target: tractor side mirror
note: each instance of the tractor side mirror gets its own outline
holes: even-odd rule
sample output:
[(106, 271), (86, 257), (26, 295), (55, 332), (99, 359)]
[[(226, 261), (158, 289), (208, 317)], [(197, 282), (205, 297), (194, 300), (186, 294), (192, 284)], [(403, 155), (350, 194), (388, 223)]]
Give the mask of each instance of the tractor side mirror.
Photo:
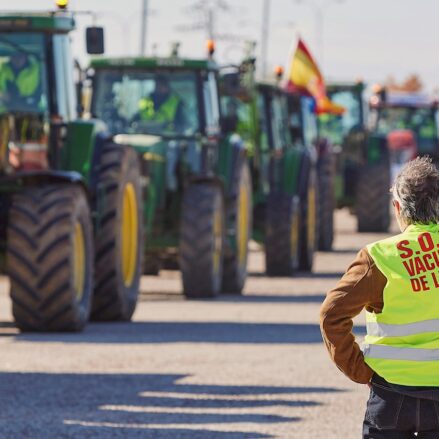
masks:
[(100, 55), (104, 53), (104, 29), (101, 27), (87, 27), (86, 30), (86, 43), (87, 53), (93, 55)]

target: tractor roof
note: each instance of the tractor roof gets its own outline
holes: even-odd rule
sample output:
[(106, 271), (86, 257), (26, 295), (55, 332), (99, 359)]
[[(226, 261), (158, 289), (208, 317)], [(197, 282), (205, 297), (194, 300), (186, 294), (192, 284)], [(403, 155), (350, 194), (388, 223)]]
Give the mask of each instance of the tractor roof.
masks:
[(346, 91), (355, 91), (360, 92), (364, 91), (365, 87), (364, 83), (360, 81), (356, 81), (358, 82), (336, 82), (327, 84), (326, 88), (329, 93), (333, 92)]
[(0, 32), (24, 32), (41, 31), (57, 33), (61, 32), (62, 33), (71, 31), (75, 29), (75, 22), (73, 16), (67, 13), (54, 12), (16, 13), (10, 12), (12, 13), (0, 13)]
[(145, 69), (165, 69), (198, 70), (216, 70), (217, 66), (216, 63), (210, 60), (194, 59), (186, 59), (178, 57), (99, 57), (91, 60), (90, 67), (97, 69), (104, 69), (109, 68), (120, 69), (124, 68)]

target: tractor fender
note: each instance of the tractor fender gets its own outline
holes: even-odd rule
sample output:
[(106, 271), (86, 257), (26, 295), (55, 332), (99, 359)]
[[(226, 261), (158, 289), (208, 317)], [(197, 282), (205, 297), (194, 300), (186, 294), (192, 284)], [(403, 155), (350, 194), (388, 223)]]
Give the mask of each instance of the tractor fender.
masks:
[(113, 137), (109, 133), (104, 130), (101, 130), (96, 133), (94, 144), (94, 148), (92, 157), (92, 161), (90, 169), (90, 177), (89, 182), (90, 190), (94, 195), (97, 190), (98, 179), (99, 175), (99, 169), (101, 162), (102, 153), (105, 146), (107, 144), (113, 140)]
[(230, 195), (232, 190), (232, 183), (234, 180), (234, 175), (239, 167), (241, 161), (247, 156), (247, 152), (244, 143), (238, 134), (232, 134), (223, 140), (224, 144), (220, 145), (220, 152), (217, 172), (221, 177), (223, 181), (223, 189), (227, 195)]
[(6, 187), (10, 186), (11, 188), (9, 192), (17, 192), (24, 188), (32, 186), (39, 186), (47, 184), (75, 184), (81, 186), (87, 194), (89, 193), (86, 184), (82, 175), (75, 171), (44, 170), (42, 171), (32, 171), (20, 172), (16, 174), (5, 175), (0, 178), (0, 183)]

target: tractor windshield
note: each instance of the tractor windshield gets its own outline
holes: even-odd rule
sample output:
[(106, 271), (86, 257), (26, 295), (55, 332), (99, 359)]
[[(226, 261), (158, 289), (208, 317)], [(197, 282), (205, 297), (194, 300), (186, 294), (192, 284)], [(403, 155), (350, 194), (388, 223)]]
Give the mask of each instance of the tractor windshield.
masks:
[(342, 90), (328, 93), (331, 100), (335, 103), (345, 108), (343, 115), (339, 115), (323, 114), (319, 116), (319, 125), (322, 136), (328, 138), (334, 143), (342, 144), (343, 138), (352, 131), (361, 129), (362, 125), (362, 101), (361, 96), (359, 93), (349, 90)]
[(47, 110), (47, 85), (45, 65), (45, 52), (44, 35), (35, 33), (8, 33), (6, 34), (0, 34), (0, 114), (13, 113), (45, 113)]
[(385, 135), (394, 130), (405, 129), (413, 130), (418, 136), (425, 137), (433, 137), (431, 138), (437, 137), (434, 111), (430, 108), (398, 107), (379, 108), (376, 118), (374, 129), (380, 134)]
[(386, 135), (395, 130), (411, 130), (415, 134), (419, 151), (425, 153), (436, 151), (437, 146), (438, 136), (438, 132), (436, 112), (436, 108), (426, 107), (383, 107), (371, 113), (371, 122), (373, 131), (380, 135)]
[(199, 106), (195, 72), (181, 71), (162, 71), (114, 70), (98, 70), (95, 75), (93, 91), (92, 114), (105, 122), (112, 133), (165, 135), (170, 136), (177, 135), (190, 136), (195, 134), (199, 129)]

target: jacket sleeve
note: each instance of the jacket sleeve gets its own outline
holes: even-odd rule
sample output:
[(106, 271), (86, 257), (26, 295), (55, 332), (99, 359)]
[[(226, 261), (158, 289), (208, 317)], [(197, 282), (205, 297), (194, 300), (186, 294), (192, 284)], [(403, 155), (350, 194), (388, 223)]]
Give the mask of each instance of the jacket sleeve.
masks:
[(365, 248), (360, 251), (355, 259), (334, 289), (328, 292), (320, 311), (320, 325), (324, 342), (332, 359), (340, 370), (352, 380), (359, 383), (368, 383), (372, 377), (373, 371), (364, 361), (363, 354), (352, 332), (353, 323), (352, 319), (360, 313), (365, 307), (370, 311), (380, 313), (383, 306), (383, 291), (386, 284), (386, 279), (376, 266)]

